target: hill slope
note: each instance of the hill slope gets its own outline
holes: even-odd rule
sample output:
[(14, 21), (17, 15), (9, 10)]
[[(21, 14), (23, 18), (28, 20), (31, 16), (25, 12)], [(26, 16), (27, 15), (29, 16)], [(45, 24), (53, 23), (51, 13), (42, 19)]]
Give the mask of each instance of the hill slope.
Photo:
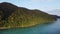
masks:
[(42, 24), (55, 21), (56, 19), (56, 17), (48, 14), (39, 10), (35, 9), (36, 10), (30, 10), (26, 8), (20, 7), (18, 7), (10, 3), (4, 2), (2, 3), (0, 3), (0, 29), (10, 28), (17, 27), (26, 27), (33, 26), (38, 24)]

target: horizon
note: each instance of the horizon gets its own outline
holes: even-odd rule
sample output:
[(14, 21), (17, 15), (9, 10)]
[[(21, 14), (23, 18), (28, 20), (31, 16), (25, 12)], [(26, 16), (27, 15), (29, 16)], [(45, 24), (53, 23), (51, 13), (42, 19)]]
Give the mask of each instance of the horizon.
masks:
[(37, 9), (51, 14), (55, 14), (60, 16), (60, 12), (54, 12), (56, 13), (53, 12), (49, 12), (57, 9), (59, 9), (60, 11), (60, 3), (59, 5), (60, 1), (60, 0), (15, 0), (17, 1), (13, 0), (8, 1), (10, 0), (0, 0), (0, 4), (2, 2), (8, 2), (13, 4), (19, 7), (24, 7), (30, 9)]

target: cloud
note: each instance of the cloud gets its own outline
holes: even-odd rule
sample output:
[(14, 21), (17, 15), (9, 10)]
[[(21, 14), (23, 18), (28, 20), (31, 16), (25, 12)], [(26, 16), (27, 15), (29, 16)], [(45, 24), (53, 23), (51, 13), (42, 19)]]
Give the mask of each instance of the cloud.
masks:
[(38, 0), (32, 0), (35, 1), (40, 1)]
[(46, 0), (49, 1), (54, 1), (52, 0)]
[(30, 0), (33, 2), (39, 2), (37, 1), (44, 2), (50, 2), (54, 0)]

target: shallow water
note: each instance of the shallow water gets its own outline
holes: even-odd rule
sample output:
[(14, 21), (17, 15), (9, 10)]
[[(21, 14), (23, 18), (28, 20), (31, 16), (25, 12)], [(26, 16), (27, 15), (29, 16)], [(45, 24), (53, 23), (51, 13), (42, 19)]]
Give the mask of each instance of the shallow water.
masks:
[(58, 19), (58, 20), (51, 24), (39, 25), (33, 27), (25, 28), (17, 28), (4, 30), (0, 30), (0, 34), (60, 34), (60, 19)]

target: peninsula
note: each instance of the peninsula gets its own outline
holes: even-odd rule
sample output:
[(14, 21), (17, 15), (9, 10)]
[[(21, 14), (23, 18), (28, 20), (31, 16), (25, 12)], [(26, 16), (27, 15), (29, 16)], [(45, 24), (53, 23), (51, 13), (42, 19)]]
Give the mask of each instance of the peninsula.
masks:
[(1, 3), (0, 4), (0, 29), (15, 28), (18, 27), (31, 27), (39, 24), (43, 24), (52, 22), (56, 21), (56, 17), (54, 16), (49, 14), (37, 9), (31, 10), (23, 7), (19, 7), (13, 4), (7, 2), (3, 2)]

